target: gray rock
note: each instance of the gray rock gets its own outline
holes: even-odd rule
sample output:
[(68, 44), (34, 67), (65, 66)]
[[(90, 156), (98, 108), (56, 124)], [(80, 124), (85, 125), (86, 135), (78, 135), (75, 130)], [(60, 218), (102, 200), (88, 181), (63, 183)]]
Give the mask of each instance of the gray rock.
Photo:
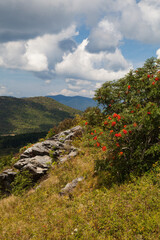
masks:
[(83, 178), (85, 177), (80, 177), (73, 180), (73, 181), (69, 183), (62, 189), (61, 190), (59, 194), (62, 196), (68, 194), (70, 194), (77, 185), (78, 183), (79, 182), (85, 179)]
[[(15, 163), (14, 167), (20, 171), (27, 170), (32, 174), (34, 182), (35, 181), (41, 177), (46, 174), (52, 163), (52, 159), (49, 155), (51, 150), (53, 150), (53, 155), (54, 159), (62, 163), (73, 157), (77, 155), (78, 151), (75, 147), (71, 146), (72, 139), (77, 136), (77, 135), (82, 133), (82, 127), (78, 126), (77, 126), (70, 129), (62, 132), (45, 141), (34, 144), (34, 145), (23, 152), (20, 157), (20, 160)], [(9, 192), (11, 188), (11, 184), (14, 180), (16, 174), (18, 174), (11, 169), (7, 169), (2, 173), (0, 175), (0, 186), (4, 193), (4, 191)]]
[(15, 168), (21, 170), (22, 170), (28, 166), (26, 165), (31, 165), (37, 167), (35, 168), (39, 167), (44, 168), (49, 168), (50, 164), (51, 166), (52, 160), (48, 155), (44, 155), (46, 156), (36, 156), (31, 158), (27, 158), (21, 159), (17, 162), (14, 165)]
[(14, 180), (17, 173), (18, 172), (14, 172), (13, 169), (8, 169), (4, 171), (0, 174), (0, 189), (3, 194), (9, 194), (11, 190), (11, 184)]

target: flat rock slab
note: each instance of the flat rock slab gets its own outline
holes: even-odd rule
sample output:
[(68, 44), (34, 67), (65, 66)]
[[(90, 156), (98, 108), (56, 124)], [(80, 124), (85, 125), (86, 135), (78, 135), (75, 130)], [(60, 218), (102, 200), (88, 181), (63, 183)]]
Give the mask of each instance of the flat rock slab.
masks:
[(77, 185), (78, 183), (79, 182), (85, 179), (83, 178), (85, 177), (80, 177), (75, 179), (71, 182), (66, 184), (66, 186), (62, 189), (61, 190), (59, 194), (62, 196), (65, 195), (70, 194)]

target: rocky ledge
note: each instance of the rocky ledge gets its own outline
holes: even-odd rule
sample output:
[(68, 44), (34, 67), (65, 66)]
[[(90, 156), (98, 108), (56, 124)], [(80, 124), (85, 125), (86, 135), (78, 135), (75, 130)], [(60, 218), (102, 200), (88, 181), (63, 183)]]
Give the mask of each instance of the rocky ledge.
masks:
[[(32, 175), (34, 183), (35, 182), (47, 173), (53, 161), (55, 161), (59, 163), (62, 163), (75, 156), (78, 154), (78, 149), (72, 146), (71, 144), (73, 139), (80, 134), (82, 134), (82, 129), (80, 126), (76, 126), (71, 129), (61, 132), (58, 134), (42, 142), (39, 142), (35, 144), (31, 147), (26, 150), (21, 154), (20, 159), (14, 164), (14, 169), (7, 169), (0, 174), (0, 184), (1, 192), (4, 193), (9, 193), (11, 190), (11, 183), (14, 181), (16, 174), (20, 171), (28, 170)], [(18, 171), (14, 170), (15, 169), (19, 170)], [(52, 157), (50, 156), (52, 153)]]

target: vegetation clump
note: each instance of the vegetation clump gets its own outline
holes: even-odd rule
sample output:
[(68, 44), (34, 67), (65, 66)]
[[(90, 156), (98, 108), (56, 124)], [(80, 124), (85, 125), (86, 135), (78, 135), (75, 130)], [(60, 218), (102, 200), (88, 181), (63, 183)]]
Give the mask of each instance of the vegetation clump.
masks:
[[(102, 87), (96, 91), (95, 98), (99, 104), (103, 104), (104, 109), (101, 118), (101, 122), (99, 115), (94, 114), (91, 119), (89, 114), (85, 114), (86, 120), (85, 126), (88, 134), (87, 137), (89, 142), (97, 148), (101, 148), (106, 153), (104, 159), (97, 160), (96, 165), (97, 171), (104, 172), (117, 182), (121, 182), (127, 179), (133, 174), (139, 175), (151, 168), (154, 163), (160, 160), (160, 107), (160, 61), (153, 58), (146, 61), (143, 67), (134, 71), (132, 70), (123, 78), (116, 81), (104, 83)], [(94, 122), (92, 120), (94, 116)]]

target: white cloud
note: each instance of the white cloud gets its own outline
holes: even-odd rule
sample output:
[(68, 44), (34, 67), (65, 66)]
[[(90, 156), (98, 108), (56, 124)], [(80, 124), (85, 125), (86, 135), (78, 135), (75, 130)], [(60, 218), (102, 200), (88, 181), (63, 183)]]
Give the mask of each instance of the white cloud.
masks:
[(118, 18), (112, 18), (114, 22), (117, 26), (118, 28), (121, 32), (123, 36), (129, 39), (133, 39), (141, 41), (145, 43), (159, 43), (160, 39), (160, 27), (159, 29), (160, 21), (160, 2), (156, 0), (142, 0), (138, 3), (137, 4), (135, 0), (127, 0), (122, 2), (121, 0), (117, 0), (114, 7), (114, 11), (117, 15)]
[(67, 89), (62, 89), (62, 90), (58, 92), (59, 91), (55, 92), (51, 92), (47, 94), (50, 95), (57, 95), (61, 94), (59, 95), (72, 96), (85, 96), (92, 97), (94, 96), (94, 92), (93, 90), (89, 90), (89, 91), (85, 89), (81, 89), (80, 91), (75, 91)]
[[(56, 62), (61, 60), (63, 53), (64, 55), (64, 51), (59, 45), (59, 44), (62, 40), (66, 40), (72, 38), (72, 36), (78, 35), (75, 29), (75, 25), (73, 25), (68, 28), (62, 31), (58, 34), (47, 34), (43, 36), (28, 40), (29, 41), (21, 41), (2, 43), (0, 45), (0, 56), (1, 54), (0, 62), (0, 66), (2, 66), (8, 68), (14, 68), (26, 70), (31, 71), (47, 71), (51, 65), (53, 66)], [(73, 49), (71, 49), (71, 44), (72, 40), (70, 40), (69, 51)], [(67, 46), (65, 46), (66, 50), (67, 53)]]
[(99, 81), (108, 81), (122, 77), (126, 74), (131, 67), (129, 63), (125, 60), (120, 51), (120, 50), (116, 49), (116, 51), (112, 53), (102, 52), (96, 54), (96, 53), (92, 54), (86, 51), (86, 47), (89, 41), (85, 40), (84, 40), (73, 53), (65, 54), (63, 57), (63, 61), (56, 64), (55, 69), (56, 73), (61, 75), (66, 76), (69, 78), (78, 78), (86, 80)]
[[(108, 32), (108, 37), (103, 35), (101, 44), (98, 42), (100, 48), (105, 46), (104, 40), (109, 41), (110, 30), (107, 26), (100, 26), (103, 22), (104, 16), (107, 22), (108, 21), (113, 24), (116, 24), (117, 28), (125, 37), (151, 43), (155, 42), (159, 43), (160, 37), (160, 27), (159, 29), (160, 21), (160, 2), (156, 0), (142, 0), (138, 2), (135, 0), (116, 0), (112, 1), (108, 0), (75, 0), (77, 1), (69, 0), (27, 0), (6, 0), (4, 1), (0, 1), (0, 40), (5, 42), (12, 40), (23, 39), (23, 40), (46, 34), (57, 34), (74, 23), (78, 25), (85, 24), (92, 28), (90, 39), (102, 33)], [(114, 37), (113, 41), (116, 45), (116, 40)], [(115, 26), (113, 26), (113, 33), (115, 30)], [(120, 35), (116, 37), (120, 38)]]
[(120, 32), (116, 29), (114, 24), (110, 22), (106, 19), (103, 19), (103, 20), (99, 22), (97, 27), (93, 28), (90, 35), (88, 39), (89, 41), (88, 45), (87, 46), (87, 50), (94, 53), (101, 51), (114, 51), (118, 45), (120, 41), (121, 39), (122, 41), (122, 36)]

